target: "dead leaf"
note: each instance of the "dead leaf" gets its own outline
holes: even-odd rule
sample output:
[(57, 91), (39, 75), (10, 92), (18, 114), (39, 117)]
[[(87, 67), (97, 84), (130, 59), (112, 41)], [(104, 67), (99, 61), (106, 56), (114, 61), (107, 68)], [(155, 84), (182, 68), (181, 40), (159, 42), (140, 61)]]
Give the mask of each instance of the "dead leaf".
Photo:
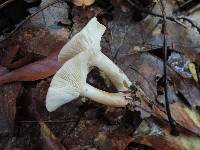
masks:
[(14, 70), (12, 69), (17, 69), (28, 64), (33, 62), (34, 60), (35, 62), (35, 56), (36, 55), (32, 54), (28, 53), (30, 54), (26, 54), (26, 56), (24, 56), (24, 57), (20, 59), (15, 61), (7, 66), (9, 67), (7, 68)]
[(70, 33), (68, 29), (63, 28), (59, 29), (50, 29), (44, 28), (46, 29), (40, 28), (28, 27), (24, 29), (19, 33), (18, 32), (17, 36), (12, 39), (14, 42), (19, 44), (20, 42), (20, 49), (23, 51), (43, 56), (47, 56), (54, 51), (58, 51), (63, 47), (67, 40)]
[(8, 50), (5, 50), (2, 56), (1, 57), (0, 64), (5, 67), (8, 67), (10, 65), (18, 51), (19, 51), (19, 45), (15, 45), (17, 46), (8, 47)]
[(200, 117), (199, 113), (193, 110), (192, 110), (180, 103), (173, 103), (175, 104), (171, 104), (170, 107), (172, 115), (172, 116), (180, 125), (188, 130), (193, 131), (191, 132), (195, 133), (200, 136)]
[(134, 139), (130, 136), (121, 136), (117, 135), (119, 136), (115, 136), (111, 138), (111, 140), (113, 147), (117, 149), (118, 150), (125, 150), (125, 149), (129, 143), (131, 143)]
[(0, 76), (1, 76), (9, 72), (6, 68), (0, 65)]
[[(157, 78), (163, 77), (163, 63), (159, 58), (147, 53), (140, 54), (135, 54), (131, 56), (127, 56), (126, 59), (120, 59), (121, 66), (124, 70), (131, 81), (136, 83), (137, 87), (139, 87), (146, 97), (143, 97), (142, 94), (136, 95), (140, 98), (136, 106), (142, 107), (141, 111), (145, 111), (145, 110), (154, 116), (161, 118), (166, 120), (167, 118), (165, 111), (165, 106), (163, 94), (159, 94), (158, 91), (162, 87), (157, 87), (158, 85)], [(192, 85), (191, 81), (183, 78), (168, 67), (168, 78), (173, 86), (168, 86), (170, 106), (173, 118), (178, 124), (187, 129), (200, 136), (200, 128), (199, 123), (200, 125), (199, 115), (200, 114), (188, 107), (187, 103), (191, 104), (191, 106), (200, 106), (199, 100), (198, 100), (200, 96), (198, 96), (200, 93), (193, 81)], [(177, 94), (177, 90), (185, 96), (186, 100), (182, 100)], [(190, 97), (186, 95), (191, 95)]]
[(0, 77), (0, 85), (11, 82), (18, 81), (33, 81), (46, 78), (54, 74), (61, 66), (58, 62), (57, 59), (58, 52), (54, 52), (46, 58), (28, 65), (27, 65), (23, 67), (10, 72)]
[(182, 130), (179, 136), (173, 136), (170, 134), (170, 130), (167, 126), (166, 124), (160, 124), (158, 125), (157, 123), (150, 119), (143, 121), (135, 132), (134, 134), (135, 140), (133, 141), (153, 147), (154, 149), (161, 150), (159, 149), (166, 150), (199, 150), (200, 146), (200, 141), (199, 137), (192, 134), (186, 131), (184, 131)]
[(11, 83), (13, 84), (8, 84), (0, 87), (0, 120), (1, 118), (0, 125), (0, 134), (1, 136), (5, 136), (5, 134), (9, 134), (13, 132), (14, 123), (16, 111), (16, 99), (19, 95), (22, 89), (22, 87), (20, 83)]

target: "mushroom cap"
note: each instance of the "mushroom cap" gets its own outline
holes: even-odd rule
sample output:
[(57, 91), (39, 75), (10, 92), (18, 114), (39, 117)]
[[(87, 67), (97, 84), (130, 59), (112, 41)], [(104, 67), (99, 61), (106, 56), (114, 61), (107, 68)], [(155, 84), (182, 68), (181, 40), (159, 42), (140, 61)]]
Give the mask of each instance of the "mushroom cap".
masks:
[(81, 88), (86, 84), (86, 80), (89, 69), (88, 66), (88, 58), (89, 58), (87, 53), (82, 52), (66, 62), (58, 71), (54, 76), (51, 82), (46, 98), (46, 106), (47, 110), (51, 112), (55, 110), (62, 105), (71, 101), (74, 99), (78, 98), (80, 94), (82, 89)]
[(48, 92), (46, 98), (46, 107), (49, 112), (51, 112), (55, 110), (66, 103), (67, 103), (74, 99), (78, 98), (80, 94), (79, 93), (76, 89), (72, 89), (61, 87), (50, 87), (48, 90)]
[(58, 56), (58, 61), (62, 63), (64, 63), (65, 62), (79, 53), (83, 51), (87, 51), (88, 53), (92, 53), (96, 54), (96, 53), (100, 52), (101, 48), (100, 44), (101, 38), (104, 33), (106, 29), (106, 27), (98, 22), (96, 17), (93, 17), (81, 31), (74, 36), (72, 38), (61, 50)]

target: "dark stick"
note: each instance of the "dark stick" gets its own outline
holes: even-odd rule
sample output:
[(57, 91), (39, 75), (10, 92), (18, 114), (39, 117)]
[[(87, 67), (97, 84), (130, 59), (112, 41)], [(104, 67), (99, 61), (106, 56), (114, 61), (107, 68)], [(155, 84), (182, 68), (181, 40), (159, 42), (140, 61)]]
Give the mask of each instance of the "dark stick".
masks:
[[(168, 20), (172, 21), (180, 25), (183, 25), (179, 20), (183, 19), (184, 20), (190, 23), (192, 27), (196, 28), (200, 35), (200, 28), (197, 23), (196, 23), (191, 19), (187, 18), (189, 17), (183, 16), (174, 17), (172, 16), (166, 16), (165, 18)], [(138, 6), (133, 2), (130, 0), (126, 0), (130, 5), (139, 11), (140, 11), (142, 12), (156, 17), (163, 18), (163, 15), (155, 13), (144, 8)]]
[(177, 137), (178, 133), (178, 132), (176, 128), (176, 124), (171, 115), (169, 103), (168, 97), (167, 82), (167, 44), (166, 29), (167, 28), (166, 25), (167, 25), (166, 23), (166, 19), (165, 8), (162, 0), (160, 0), (161, 5), (162, 9), (163, 19), (163, 44), (164, 60), (163, 67), (164, 73), (164, 77), (163, 75), (164, 81), (164, 89), (166, 109), (167, 114), (168, 118), (171, 128), (171, 133), (172, 135), (176, 135)]

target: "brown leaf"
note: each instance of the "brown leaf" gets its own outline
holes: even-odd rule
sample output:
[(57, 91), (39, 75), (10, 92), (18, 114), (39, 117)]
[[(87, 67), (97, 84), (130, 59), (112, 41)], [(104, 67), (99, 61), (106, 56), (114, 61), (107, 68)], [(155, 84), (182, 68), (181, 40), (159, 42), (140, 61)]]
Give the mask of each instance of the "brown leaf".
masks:
[(14, 122), (16, 111), (16, 99), (20, 93), (22, 87), (20, 83), (14, 83), (6, 85), (0, 87), (0, 120), (1, 118), (0, 125), (0, 135), (5, 134), (11, 133), (14, 126)]
[(189, 130), (198, 135), (200, 135), (200, 117), (199, 113), (193, 110), (192, 110), (180, 103), (173, 103), (175, 104), (171, 104), (170, 107), (172, 115), (172, 116), (176, 121), (177, 122), (183, 127)]
[(7, 49), (1, 57), (0, 64), (7, 67), (9, 65), (10, 65), (15, 56), (19, 50), (19, 45), (15, 45), (17, 46), (8, 47), (8, 51)]
[(46, 58), (39, 61), (37, 61), (31, 64), (27, 65), (23, 67), (10, 72), (0, 77), (0, 85), (11, 82), (18, 81), (32, 81), (46, 78), (54, 74), (59, 69), (61, 65), (58, 63), (57, 58), (58, 53), (56, 52), (55, 52), (51, 54)]
[(115, 148), (118, 150), (125, 150), (125, 149), (129, 143), (131, 143), (133, 140), (134, 139), (130, 136), (118, 136), (120, 135), (113, 137), (112, 136), (111, 141), (114, 149)]
[(185, 55), (187, 57), (191, 59), (191, 61), (196, 62), (199, 66), (200, 64), (200, 58), (199, 53), (194, 50), (196, 47), (195, 46), (191, 46), (190, 48), (190, 46), (186, 46), (179, 44), (173, 44), (173, 47), (172, 48), (179, 51)]
[(193, 109), (197, 109), (197, 111), (200, 105), (199, 96), (200, 98), (200, 89), (196, 86), (195, 85), (194, 81), (192, 80), (185, 80), (185, 79), (181, 77), (173, 76), (172, 79), (174, 83), (174, 86), (177, 91), (182, 94), (182, 96), (183, 102), (185, 98), (187, 104), (188, 101), (189, 106), (193, 108)]
[(20, 59), (15, 61), (7, 66), (9, 67), (7, 68), (14, 70), (12, 69), (17, 69), (28, 64), (33, 62), (34, 60), (34, 55), (32, 54), (26, 54), (26, 56)]
[(179, 136), (173, 136), (170, 134), (170, 130), (167, 126), (166, 124), (158, 124), (149, 119), (143, 121), (135, 132), (135, 140), (133, 141), (137, 142), (153, 147), (154, 149), (161, 150), (159, 149), (166, 150), (199, 150), (200, 146), (200, 141), (199, 137), (192, 134), (186, 131), (184, 131), (182, 130)]
[[(140, 110), (142, 111), (146, 110), (148, 112), (154, 116), (160, 118), (167, 120), (167, 117), (165, 111), (165, 104), (163, 94), (158, 94), (158, 90), (163, 87), (158, 87), (157, 77), (163, 77), (163, 65), (162, 61), (158, 58), (150, 54), (146, 53), (141, 54), (135, 54), (131, 56), (127, 56), (126, 59), (121, 60), (121, 68), (125, 68), (124, 69), (128, 76), (133, 82), (135, 81), (137, 85), (142, 91), (146, 97), (143, 97), (141, 93), (137, 95), (140, 99), (140, 107), (145, 110)], [(193, 110), (188, 108), (188, 103), (192, 106), (199, 106), (199, 95), (200, 93), (198, 89), (195, 85), (195, 82), (190, 82), (190, 80), (185, 79), (176, 73), (170, 68), (168, 66), (168, 78), (173, 86), (168, 87), (170, 106), (173, 118), (178, 124), (187, 129), (200, 136), (200, 118), (199, 114)], [(182, 92), (186, 99), (187, 100), (183, 100), (178, 96), (176, 91)], [(189, 96), (186, 95), (191, 95)]]
[(9, 72), (6, 68), (0, 65), (0, 76), (5, 74)]

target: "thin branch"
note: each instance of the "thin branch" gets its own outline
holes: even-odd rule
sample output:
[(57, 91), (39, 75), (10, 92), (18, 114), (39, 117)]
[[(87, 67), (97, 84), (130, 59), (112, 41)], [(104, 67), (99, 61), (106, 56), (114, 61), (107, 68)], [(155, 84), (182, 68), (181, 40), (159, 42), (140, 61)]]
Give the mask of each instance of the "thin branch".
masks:
[[(174, 22), (184, 27), (186, 26), (184, 25), (183, 24), (183, 23), (178, 20), (181, 20), (182, 19), (190, 23), (192, 26), (193, 27), (197, 29), (200, 35), (200, 28), (193, 20), (188, 18), (189, 17), (183, 16), (174, 17), (172, 16), (166, 16), (165, 18), (170, 21)], [(133, 2), (130, 0), (126, 0), (131, 6), (140, 11), (147, 14), (163, 19), (163, 16), (160, 14), (155, 13), (144, 8), (138, 6)]]
[(163, 43), (164, 59), (163, 65), (164, 73), (164, 77), (163, 75), (164, 81), (164, 91), (165, 91), (164, 93), (165, 97), (166, 111), (168, 118), (171, 128), (171, 134), (175, 135), (179, 135), (178, 134), (176, 127), (176, 124), (171, 115), (169, 103), (168, 97), (167, 82), (167, 44), (166, 29), (167, 29), (166, 26), (167, 25), (166, 22), (166, 15), (165, 8), (163, 2), (163, 0), (160, 0), (162, 10), (163, 18)]

